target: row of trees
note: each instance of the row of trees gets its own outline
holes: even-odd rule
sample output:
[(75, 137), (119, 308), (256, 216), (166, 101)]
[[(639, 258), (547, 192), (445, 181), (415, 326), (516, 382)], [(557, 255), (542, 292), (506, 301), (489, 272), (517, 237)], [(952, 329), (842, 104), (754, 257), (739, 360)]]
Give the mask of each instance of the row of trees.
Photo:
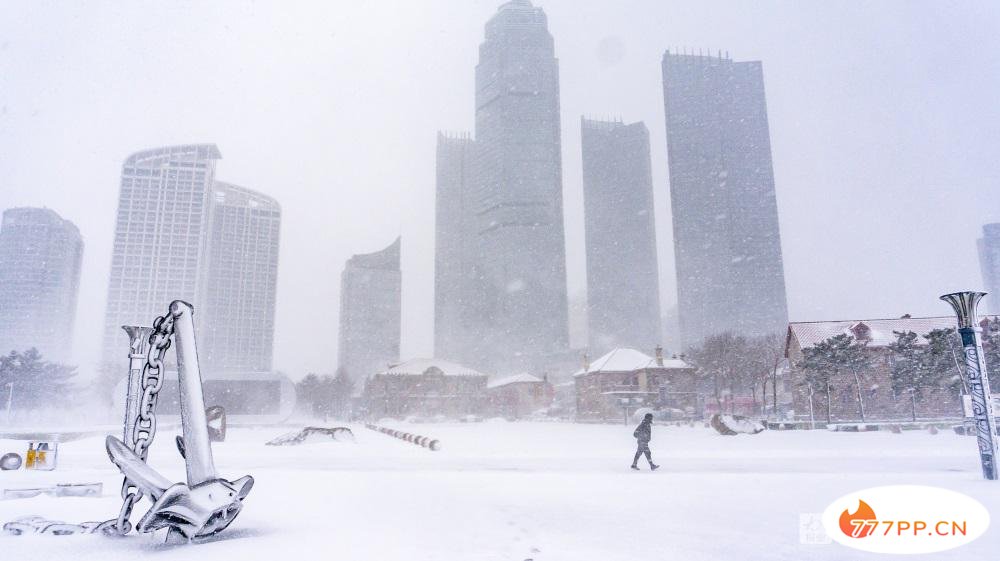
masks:
[[(963, 375), (961, 340), (954, 328), (944, 328), (919, 335), (912, 331), (893, 331), (895, 338), (879, 355), (864, 341), (846, 334), (837, 335), (803, 351), (803, 358), (796, 366), (804, 372), (802, 383), (806, 389), (822, 395), (826, 402), (827, 422), (831, 421), (833, 384), (845, 377), (852, 380), (855, 405), (861, 422), (866, 420), (866, 390), (878, 386), (873, 379), (880, 360), (887, 361), (889, 379), (894, 397), (905, 396), (909, 399), (911, 418), (916, 419), (917, 403), (930, 398), (932, 393), (943, 391), (955, 395), (967, 392)], [(1000, 386), (1000, 320), (992, 319), (983, 331), (983, 346), (988, 372), (994, 373), (990, 386), (995, 392)]]
[[(784, 339), (778, 335), (749, 337), (730, 332), (726, 332), (706, 338), (702, 344), (692, 348), (684, 355), (684, 359), (697, 368), (698, 383), (702, 390), (712, 396), (721, 412), (725, 408), (724, 395), (750, 394), (755, 409), (759, 409), (763, 415), (767, 410), (768, 392), (770, 388), (772, 409), (777, 411), (777, 378), (784, 354)], [(730, 413), (735, 412), (735, 400), (729, 399)]]
[(37, 349), (31, 348), (25, 351), (13, 351), (0, 357), (0, 410), (5, 410), (9, 399), (13, 409), (35, 409), (42, 406), (63, 405), (69, 403), (73, 387), (72, 380), (77, 374), (76, 367), (47, 361), (42, 356)]
[[(803, 358), (796, 366), (804, 375), (799, 384), (825, 401), (827, 421), (831, 421), (834, 385), (849, 379), (858, 417), (864, 422), (869, 414), (866, 395), (878, 386), (874, 380), (876, 369), (886, 366), (879, 361), (887, 361), (888, 375), (892, 392), (909, 400), (911, 417), (916, 417), (917, 403), (929, 398), (934, 391), (942, 390), (953, 394), (965, 393), (961, 342), (955, 329), (935, 329), (923, 335), (912, 331), (894, 332), (895, 340), (886, 347), (872, 349), (866, 340), (842, 333), (803, 350)], [(745, 395), (752, 398), (753, 406), (764, 414), (769, 410), (777, 411), (778, 373), (784, 358), (784, 338), (777, 335), (752, 337), (726, 332), (706, 338), (702, 344), (688, 350), (683, 358), (696, 367), (699, 387), (716, 402), (720, 411), (726, 406), (725, 396)], [(994, 317), (984, 326), (982, 339), (987, 370), (992, 374), (991, 385), (994, 392), (1000, 392), (1000, 319)], [(735, 400), (729, 399), (728, 404), (731, 413), (735, 408)]]
[(354, 383), (343, 369), (338, 369), (335, 376), (326, 375), (320, 376), (311, 373), (296, 384), (296, 391), (299, 401), (313, 416), (322, 418), (324, 422), (330, 417), (343, 419), (347, 418), (350, 412), (350, 400), (354, 387)]

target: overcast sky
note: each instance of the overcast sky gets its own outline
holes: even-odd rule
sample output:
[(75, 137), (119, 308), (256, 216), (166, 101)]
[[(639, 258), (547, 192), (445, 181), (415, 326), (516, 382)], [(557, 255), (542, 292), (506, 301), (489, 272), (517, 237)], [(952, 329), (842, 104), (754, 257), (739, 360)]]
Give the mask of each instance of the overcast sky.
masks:
[[(485, 23), (500, 0), (292, 2), (46, 2), (5, 0), (0, 19), (0, 207), (48, 206), (79, 226), (86, 244), (73, 353), (87, 374), (98, 355), (122, 160), (140, 148), (213, 141), (222, 151), (216, 177), (272, 195), (284, 206), (274, 365), (296, 379), (309, 371), (332, 372), (336, 365), (339, 272), (349, 255), (377, 250), (403, 234), (403, 357), (431, 354), (433, 343), (433, 234), (435, 133), (439, 130), (462, 131), (473, 129), (474, 69)], [(938, 294), (982, 286), (975, 245), (982, 223), (1000, 220), (1000, 5), (995, 2), (807, 1), (712, 2), (537, 0), (547, 13), (560, 64), (569, 291), (579, 296), (585, 291), (579, 118), (613, 116), (646, 123), (651, 133), (660, 263), (665, 309), (675, 299), (660, 60), (665, 48), (721, 49), (737, 60), (763, 60), (791, 320), (810, 320), (950, 314)]]

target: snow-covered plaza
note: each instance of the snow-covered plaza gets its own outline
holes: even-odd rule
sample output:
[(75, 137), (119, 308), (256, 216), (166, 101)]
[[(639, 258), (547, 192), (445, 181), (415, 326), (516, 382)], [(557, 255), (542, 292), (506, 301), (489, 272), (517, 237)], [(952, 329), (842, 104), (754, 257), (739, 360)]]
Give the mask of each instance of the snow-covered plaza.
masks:
[[(1000, 483), (983, 481), (974, 439), (949, 433), (907, 432), (836, 433), (824, 431), (769, 431), (753, 436), (724, 437), (705, 427), (654, 427), (652, 449), (659, 472), (629, 470), (635, 443), (630, 426), (488, 421), (482, 423), (396, 424), (399, 429), (440, 439), (443, 448), (433, 451), (351, 424), (356, 442), (309, 442), (298, 446), (268, 447), (264, 442), (298, 427), (230, 428), (227, 441), (213, 445), (219, 475), (231, 479), (251, 473), (257, 481), (238, 519), (215, 539), (191, 545), (165, 545), (162, 534), (113, 539), (89, 535), (0, 537), (2, 559), (124, 560), (147, 554), (158, 560), (228, 559), (246, 561), (265, 559), (584, 561), (635, 560), (858, 560), (886, 558), (834, 544), (804, 543), (800, 533), (800, 516), (820, 513), (835, 497), (877, 485), (914, 484), (939, 486), (976, 496), (992, 513), (1000, 512)], [(96, 435), (60, 445), (58, 470), (0, 472), (0, 488), (27, 488), (59, 483), (103, 482), (105, 490), (100, 498), (38, 497), (0, 501), (0, 521), (32, 514), (71, 522), (108, 519), (118, 513), (121, 476), (105, 454), (103, 437)], [(175, 481), (184, 481), (184, 468), (169, 431), (161, 429), (148, 463)], [(969, 545), (925, 558), (976, 560), (995, 559), (1000, 549), (1000, 530), (995, 523), (983, 537)], [(0, 452), (22, 449), (24, 442), (0, 439)], [(146, 500), (136, 507), (135, 521), (149, 506)]]

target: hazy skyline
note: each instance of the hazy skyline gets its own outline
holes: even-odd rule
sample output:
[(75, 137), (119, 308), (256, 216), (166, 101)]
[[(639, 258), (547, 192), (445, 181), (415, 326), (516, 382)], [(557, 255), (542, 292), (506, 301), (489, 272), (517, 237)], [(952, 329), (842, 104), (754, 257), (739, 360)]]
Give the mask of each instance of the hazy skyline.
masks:
[[(276, 198), (283, 208), (274, 365), (294, 378), (335, 369), (340, 268), (350, 255), (378, 250), (404, 235), (402, 358), (432, 354), (435, 147), (437, 131), (469, 131), (474, 127), (474, 70), (485, 24), (501, 1), (452, 1), (301, 4), (231, 2), (166, 4), (93, 2), (82, 4), (8, 3), (0, 27), (0, 208), (46, 206), (77, 225), (86, 243), (73, 353), (85, 376), (93, 372), (100, 346), (122, 161), (135, 151), (176, 144), (216, 142), (222, 153), (217, 176)], [(560, 67), (563, 175), (569, 292), (576, 297), (585, 289), (579, 118), (584, 115), (646, 122), (650, 132), (663, 308), (676, 301), (660, 66), (665, 49), (722, 50), (738, 60), (763, 60), (790, 316), (791, 321), (950, 314), (938, 294), (982, 286), (975, 244), (984, 223), (1000, 221), (1000, 172), (994, 163), (1000, 148), (1000, 36), (1000, 9), (994, 3), (865, 2), (837, 5), (821, 2), (594, 2), (537, 0), (547, 15)]]

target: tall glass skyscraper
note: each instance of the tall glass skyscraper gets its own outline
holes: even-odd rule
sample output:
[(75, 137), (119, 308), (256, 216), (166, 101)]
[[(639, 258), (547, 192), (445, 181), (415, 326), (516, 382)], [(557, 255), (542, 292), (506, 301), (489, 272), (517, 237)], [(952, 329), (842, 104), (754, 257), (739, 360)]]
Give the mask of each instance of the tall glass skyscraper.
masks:
[(568, 326), (562, 193), (558, 63), (544, 12), (526, 0), (513, 0), (502, 5), (487, 23), (476, 72), (474, 182), (475, 186), (475, 262), (469, 273), (478, 283), (471, 316), (480, 323), (472, 329), (483, 346), (472, 352), (478, 359), (472, 363), (499, 373), (541, 369), (551, 355), (565, 351), (568, 345)]
[(281, 210), (277, 201), (263, 194), (232, 184), (216, 181), (213, 187), (212, 216), (209, 232), (208, 280), (198, 309), (203, 316), (202, 329), (199, 333), (199, 349), (201, 357), (211, 372), (269, 372), (272, 364)]
[(622, 346), (640, 349), (650, 353), (662, 342), (654, 207), (648, 130), (642, 122), (627, 125), (620, 121), (604, 121), (581, 119), (582, 151), (587, 270), (589, 345), (592, 356), (599, 356), (616, 347)]
[(475, 230), (471, 184), (472, 151), (475, 143), (468, 133), (453, 135), (439, 134), (437, 140), (436, 171), (435, 253), (435, 356), (466, 364), (469, 357), (467, 352), (472, 344), (468, 327), (470, 323), (468, 313), (471, 303), (470, 287), (474, 281), (470, 277), (472, 265)]
[(1000, 222), (983, 225), (983, 237), (978, 240), (978, 250), (984, 290), (990, 294), (984, 300), (987, 314), (1000, 315)]
[(14, 208), (4, 211), (0, 226), (0, 354), (37, 348), (46, 360), (63, 361), (69, 359), (77, 303), (83, 246), (82, 238), (76, 226), (53, 211), (45, 208)]
[(150, 325), (156, 317), (165, 313), (170, 302), (178, 298), (195, 305), (195, 318), (200, 327), (203, 318), (200, 295), (208, 269), (207, 265), (212, 196), (216, 164), (221, 155), (215, 144), (192, 144), (150, 149), (130, 155), (123, 164), (109, 286), (104, 337), (104, 360), (113, 365), (125, 362), (127, 355), (127, 338), (121, 329), (122, 325)]
[(215, 144), (192, 144), (149, 149), (126, 158), (123, 168), (106, 316), (104, 361), (111, 369), (125, 362), (127, 340), (121, 325), (151, 325), (156, 317), (165, 313), (170, 302), (179, 298), (194, 305), (200, 355), (206, 374), (232, 378), (255, 372), (268, 372), (272, 367), (275, 306), (281, 210), (275, 199), (245, 188), (215, 180), (216, 162), (222, 157)]
[(734, 62), (727, 57), (678, 54), (666, 52), (662, 64), (681, 337), (685, 346), (696, 344), (712, 334), (731, 331), (746, 335), (781, 333), (787, 328), (787, 305), (762, 67), (760, 61)]
[(339, 364), (349, 377), (357, 381), (387, 369), (388, 365), (399, 361), (401, 324), (401, 296), (400, 241), (398, 237), (393, 244), (377, 252), (352, 256), (346, 263), (341, 278), (341, 287), (339, 335)]

